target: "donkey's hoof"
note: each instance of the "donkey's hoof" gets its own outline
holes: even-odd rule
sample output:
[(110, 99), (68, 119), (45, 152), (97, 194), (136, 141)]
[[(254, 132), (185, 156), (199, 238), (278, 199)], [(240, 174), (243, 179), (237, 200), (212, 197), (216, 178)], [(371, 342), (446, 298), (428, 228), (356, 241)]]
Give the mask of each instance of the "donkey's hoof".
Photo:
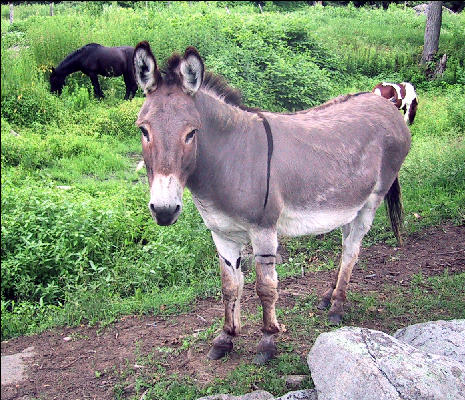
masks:
[(323, 310), (329, 308), (330, 304), (330, 299), (328, 298), (324, 298), (318, 303), (317, 307), (319, 310)]
[(328, 320), (330, 325), (338, 325), (342, 324), (342, 313), (329, 313), (328, 316)]
[(276, 357), (276, 353), (278, 353), (274, 350), (272, 351), (260, 352), (256, 354), (256, 355), (254, 358), (253, 363), (257, 365), (263, 365), (267, 363), (270, 360)]
[(227, 354), (231, 352), (233, 348), (233, 343), (231, 342), (225, 342), (227, 343), (215, 344), (213, 345), (207, 355), (207, 357), (211, 360), (217, 360), (222, 358)]
[(262, 365), (266, 363), (271, 359), (275, 357), (277, 353), (277, 349), (276, 345), (274, 341), (274, 335), (265, 333), (264, 334), (257, 347), (257, 352), (253, 362), (257, 365)]

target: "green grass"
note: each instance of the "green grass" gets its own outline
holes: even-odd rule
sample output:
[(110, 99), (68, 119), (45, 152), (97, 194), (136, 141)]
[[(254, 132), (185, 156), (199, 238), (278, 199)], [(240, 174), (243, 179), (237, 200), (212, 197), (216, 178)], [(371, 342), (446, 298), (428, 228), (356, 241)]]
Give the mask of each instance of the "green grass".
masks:
[[(153, 306), (135, 298), (150, 298), (154, 290), (169, 290), (170, 286), (189, 287), (192, 296), (215, 292), (219, 282), (213, 244), (187, 193), (185, 212), (176, 227), (165, 229), (155, 226), (146, 210), (148, 191), (143, 170), (137, 173), (133, 170), (140, 157), (139, 133), (133, 123), (144, 99), (137, 98), (130, 102), (120, 101), (123, 89), (121, 79), (105, 79), (102, 85), (109, 95), (102, 103), (92, 99), (89, 79), (78, 74), (70, 78), (62, 96), (58, 98), (48, 93), (44, 66), (57, 60), (78, 44), (67, 43), (75, 26), (80, 29), (97, 17), (106, 27), (110, 16), (129, 24), (156, 11), (182, 32), (191, 17), (204, 27), (195, 40), (213, 69), (221, 70), (242, 88), (251, 105), (262, 100), (272, 108), (303, 99), (293, 97), (286, 88), (301, 71), (293, 69), (289, 49), (303, 51), (325, 77), (336, 77), (328, 66), (346, 73), (348, 64), (338, 59), (336, 42), (347, 37), (342, 32), (323, 42), (317, 38), (338, 26), (358, 25), (373, 42), (391, 49), (412, 46), (406, 39), (391, 41), (369, 21), (362, 25), (368, 12), (375, 19), (411, 19), (410, 13), (394, 8), (387, 13), (349, 8), (308, 8), (315, 18), (308, 18), (302, 11), (286, 14), (269, 13), (261, 16), (244, 7), (226, 17), (224, 10), (204, 5), (198, 5), (193, 16), (172, 17), (167, 10), (141, 10), (106, 8), (94, 16), (92, 9), (73, 16), (65, 9), (55, 17), (71, 22), (70, 31), (55, 31), (56, 20), (45, 17), (23, 18), (5, 33), (23, 32), (10, 40), (30, 47), (16, 55), (3, 44), (2, 79), (2, 253), (2, 309), (20, 319), (23, 313), (29, 322), (18, 331), (9, 328), (7, 336), (33, 332), (63, 321), (68, 323), (111, 319), (121, 313), (153, 310)], [(462, 224), (464, 211), (464, 178), (463, 113), (459, 112), (465, 100), (463, 88), (443, 81), (419, 90), (420, 106), (416, 122), (412, 128), (413, 138), (412, 149), (401, 172), (407, 233), (449, 218)], [(339, 232), (334, 232), (321, 240), (313, 238), (282, 239), (291, 255), (289, 262), (277, 269), (281, 277), (298, 275), (311, 258), (322, 269), (332, 269), (334, 264), (329, 254), (339, 250)], [(282, 53), (283, 64), (278, 75), (265, 79), (275, 83), (281, 80), (284, 85), (275, 92), (279, 99), (259, 83), (268, 72), (259, 68), (268, 47)], [(379, 79), (357, 70), (346, 82), (336, 80), (328, 87), (326, 96), (352, 90), (369, 90)], [(393, 241), (384, 210), (380, 209), (372, 229), (365, 239), (365, 245), (382, 240)], [(96, 311), (86, 306), (88, 289), (97, 290), (100, 298), (111, 297), (106, 310)], [(225, 58), (235, 54), (250, 58), (250, 74), (256, 78), (243, 80), (237, 68), (240, 58), (233, 64)], [(224, 28), (218, 42), (206, 46), (200, 39), (227, 17), (231, 24)], [(263, 51), (254, 51), (256, 39), (250, 32), (262, 32)], [(368, 62), (356, 52), (345, 49), (346, 54), (364, 65)], [(421, 35), (418, 22), (405, 27)], [(224, 48), (230, 38), (242, 47)], [(456, 26), (456, 21), (447, 17), (448, 30)], [(178, 39), (187, 43), (195, 38), (187, 34)], [(167, 34), (169, 30), (157, 25), (160, 35)], [(35, 62), (37, 69), (34, 74), (26, 73)], [(168, 54), (173, 50), (161, 47), (160, 54)], [(311, 23), (313, 35), (305, 34)], [(89, 35), (104, 31), (87, 30)], [(423, 216), (418, 222), (413, 213)], [(116, 43), (121, 38), (109, 36)], [(288, 99), (278, 96), (287, 92)], [(46, 30), (51, 38), (43, 36)]]
[[(341, 93), (369, 90), (381, 80), (411, 81), (417, 86), (420, 101), (417, 117), (411, 129), (413, 137), (411, 150), (400, 173), (405, 212), (405, 234), (447, 221), (457, 224), (465, 223), (465, 135), (464, 44), (460, 38), (465, 24), (464, 15), (443, 15), (440, 50), (450, 56), (444, 78), (428, 82), (416, 64), (421, 54), (425, 18), (413, 16), (413, 10), (392, 5), (388, 11), (349, 7), (304, 7), (282, 14), (267, 3), (263, 15), (255, 5), (230, 6), (230, 15), (222, 5), (172, 2), (171, 6), (141, 2), (133, 9), (93, 3), (56, 3), (54, 17), (47, 17), (48, 5), (15, 6), (15, 24), (8, 25), (6, 6), (2, 5), (1, 167), (2, 191), (2, 339), (36, 333), (51, 327), (87, 323), (105, 326), (125, 314), (175, 314), (188, 310), (196, 298), (208, 296), (221, 297), (217, 258), (211, 237), (194, 206), (189, 191), (184, 194), (184, 212), (174, 227), (157, 227), (146, 208), (149, 194), (145, 171), (134, 171), (141, 156), (140, 133), (133, 123), (144, 100), (140, 95), (130, 102), (123, 101), (124, 85), (121, 78), (100, 79), (106, 98), (102, 101), (93, 100), (89, 78), (79, 73), (70, 76), (61, 97), (49, 94), (48, 77), (51, 67), (76, 48), (94, 40), (106, 45), (134, 45), (145, 38), (150, 41), (161, 64), (169, 54), (195, 44), (204, 58), (207, 68), (222, 74), (244, 93), (246, 104), (273, 110), (294, 110), (317, 104)], [(151, 376), (128, 367), (116, 372), (120, 383), (114, 388), (115, 398), (123, 398), (125, 383), (135, 379), (135, 398), (158, 399), (194, 398), (219, 392), (240, 394), (260, 388), (279, 396), (287, 391), (282, 375), (308, 373), (305, 360), (297, 355), (296, 342), (304, 340), (310, 346), (319, 333), (329, 330), (325, 315), (315, 315), (316, 294), (310, 290), (292, 308), (279, 310), (280, 321), (286, 325), (291, 341), (279, 343), (280, 356), (267, 368), (258, 367), (245, 360), (225, 378), (200, 387), (194, 381), (169, 373), (161, 360), (141, 353), (138, 362), (150, 367)], [(418, 274), (407, 291), (385, 286), (386, 298), (349, 292), (348, 324), (357, 325), (373, 320), (389, 332), (407, 324), (440, 318), (463, 318), (464, 274), (445, 274), (427, 279)], [(277, 267), (280, 279), (298, 275), (311, 264), (314, 270), (334, 270), (334, 255), (340, 252), (340, 233), (336, 231), (322, 237), (282, 238), (290, 257), (286, 263)], [(363, 245), (381, 242), (396, 243), (382, 206)], [(209, 342), (223, 321), (218, 320), (196, 336), (186, 337), (179, 352)], [(260, 320), (260, 306), (248, 319)], [(103, 379), (108, 371), (95, 371), (96, 379)], [(245, 278), (252, 283), (254, 271)], [(313, 386), (309, 380), (303, 387)]]
[[(166, 356), (150, 354), (139, 354), (136, 363), (145, 367), (138, 371), (131, 367), (124, 368), (117, 373), (119, 381), (114, 390), (116, 398), (125, 398), (123, 389), (132, 381), (136, 381), (134, 399), (139, 398), (144, 392), (147, 399), (168, 400), (182, 398), (187, 400), (218, 393), (226, 393), (240, 395), (259, 389), (268, 391), (277, 397), (290, 391), (285, 384), (284, 376), (290, 374), (309, 374), (305, 358), (299, 355), (302, 351), (301, 346), (311, 347), (319, 334), (336, 328), (328, 325), (325, 313), (319, 315), (315, 313), (317, 297), (313, 292), (307, 296), (297, 297), (293, 307), (278, 310), (278, 319), (287, 326), (286, 341), (278, 341), (279, 356), (265, 367), (255, 366), (245, 359), (223, 379), (217, 379), (207, 384), (201, 385), (191, 378), (170, 373), (168, 357), (174, 351), (185, 351), (196, 346), (200, 343), (209, 343), (220, 325), (220, 319), (193, 338), (186, 338), (179, 350), (165, 349)], [(465, 318), (463, 299), (456, 295), (465, 291), (465, 273), (450, 275), (446, 269), (443, 274), (435, 277), (426, 278), (420, 273), (414, 276), (407, 290), (400, 290), (398, 287), (386, 284), (375, 294), (362, 295), (356, 292), (349, 292), (348, 300), (351, 305), (346, 314), (346, 324), (357, 326), (376, 321), (378, 329), (391, 334), (404, 326), (434, 319), (442, 319)], [(314, 387), (309, 377), (301, 384), (301, 389)], [(248, 320), (261, 318), (261, 312), (259, 308), (256, 314), (247, 316)]]

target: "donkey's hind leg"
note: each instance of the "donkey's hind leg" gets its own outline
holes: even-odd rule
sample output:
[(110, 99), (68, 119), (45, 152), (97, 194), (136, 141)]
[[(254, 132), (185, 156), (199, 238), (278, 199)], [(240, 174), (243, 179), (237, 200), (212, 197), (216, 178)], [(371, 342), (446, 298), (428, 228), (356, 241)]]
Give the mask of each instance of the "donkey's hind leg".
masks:
[(231, 241), (213, 232), (212, 235), (219, 255), (221, 274), (223, 300), (225, 308), (225, 318), (222, 332), (214, 339), (213, 344), (208, 354), (209, 359), (216, 360), (221, 358), (231, 351), (233, 347), (232, 338), (239, 334), (241, 329), (240, 318), (240, 300), (242, 293), (244, 280), (240, 265), (240, 255), (241, 245)]
[(362, 240), (370, 228), (377, 209), (384, 197), (373, 193), (354, 219), (350, 224), (350, 228), (344, 232), (348, 235), (343, 239), (343, 248), (337, 282), (336, 286), (331, 297), (331, 307), (328, 316), (330, 323), (334, 324), (338, 324), (342, 321), (343, 311), (343, 305), (346, 298), (346, 294), (347, 288), (352, 272), (354, 266), (357, 261)]
[(255, 258), (256, 274), (256, 292), (260, 299), (263, 310), (263, 323), (262, 330), (263, 334), (257, 348), (257, 353), (254, 362), (257, 364), (264, 364), (276, 355), (277, 349), (274, 340), (274, 335), (280, 332), (280, 326), (277, 320), (275, 307), (278, 299), (278, 279), (275, 266), (277, 246), (277, 235), (275, 230), (265, 230), (251, 234), (253, 250)]
[[(341, 266), (341, 260), (338, 268), (334, 276), (334, 279), (331, 285), (324, 293), (321, 300), (317, 306), (317, 308), (321, 310), (325, 309), (329, 307), (331, 303), (331, 299), (333, 292), (336, 287)], [(342, 246), (350, 233), (350, 224), (342, 225)]]

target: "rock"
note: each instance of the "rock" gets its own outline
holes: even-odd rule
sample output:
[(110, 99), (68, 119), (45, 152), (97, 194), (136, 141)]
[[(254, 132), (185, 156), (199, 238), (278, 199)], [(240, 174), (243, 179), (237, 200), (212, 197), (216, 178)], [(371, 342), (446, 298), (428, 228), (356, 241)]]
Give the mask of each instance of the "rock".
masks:
[(141, 160), (137, 165), (135, 170), (136, 172), (140, 170), (145, 167), (145, 163), (144, 160)]
[(318, 400), (334, 400), (345, 399), (370, 400), (374, 399), (381, 400), (418, 400), (423, 399), (436, 400), (448, 398), (456, 400), (465, 398), (465, 365), (450, 358), (423, 352), (382, 332), (359, 327), (344, 327), (334, 331), (321, 334), (317, 339), (308, 356), (307, 360), (318, 396)]
[(203, 397), (196, 400), (273, 400), (275, 399), (273, 395), (266, 391), (258, 390), (241, 396), (236, 396), (228, 394), (220, 394)]
[(397, 331), (393, 336), (397, 339), (414, 347), (424, 352), (452, 358), (464, 364), (465, 364), (465, 319), (455, 320), (446, 321), (442, 320), (434, 321), (412, 325)]
[(277, 400), (318, 400), (317, 393), (315, 389), (305, 389), (307, 390), (303, 390), (293, 391), (288, 393), (276, 399)]
[(20, 353), (9, 355), (1, 356), (1, 386), (5, 385), (14, 384), (18, 383), (25, 379), (25, 364), (23, 359), (26, 358), (31, 357), (35, 355), (34, 348), (33, 346), (27, 348)]
[(428, 6), (428, 4), (424, 3), (423, 4), (419, 4), (413, 7), (413, 8), (415, 11), (417, 16), (420, 15), (424, 14), (425, 15), (427, 14)]
[[(422, 3), (424, 4), (419, 4), (413, 7), (417, 16), (422, 15), (427, 15), (429, 6), (429, 3)], [(454, 11), (444, 6), (442, 7), (443, 11), (445, 11), (454, 14)]]
[(303, 381), (304, 381), (309, 377), (306, 375), (288, 375), (284, 377), (286, 385), (291, 388), (297, 388), (301, 385)]

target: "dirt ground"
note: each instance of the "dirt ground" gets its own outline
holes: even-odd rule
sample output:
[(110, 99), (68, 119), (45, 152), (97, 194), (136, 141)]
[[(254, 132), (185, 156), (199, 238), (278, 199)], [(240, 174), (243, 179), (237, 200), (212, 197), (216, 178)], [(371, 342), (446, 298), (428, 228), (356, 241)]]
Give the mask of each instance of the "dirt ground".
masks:
[[(116, 384), (121, 383), (121, 372), (151, 368), (137, 363), (139, 359), (145, 359), (151, 353), (167, 371), (190, 377), (200, 384), (205, 384), (218, 377), (223, 377), (242, 361), (252, 360), (260, 332), (260, 320), (243, 318), (243, 330), (233, 352), (225, 362), (214, 362), (206, 359), (209, 343), (200, 339), (190, 350), (175, 351), (180, 349), (184, 338), (197, 336), (223, 315), (223, 307), (218, 299), (208, 298), (197, 302), (190, 313), (170, 317), (136, 316), (127, 316), (104, 328), (83, 326), (70, 328), (59, 328), (37, 335), (12, 339), (1, 343), (1, 355), (11, 355), (33, 346), (36, 356), (27, 359), (26, 378), (22, 383), (1, 386), (1, 399), (110, 399), (114, 397), (113, 390)], [(431, 228), (407, 237), (402, 249), (379, 244), (361, 250), (359, 263), (365, 268), (355, 268), (348, 290), (365, 295), (383, 292), (386, 283), (407, 290), (413, 275), (421, 271), (424, 276), (440, 275), (447, 268), (450, 274), (465, 272), (465, 226), (446, 225)], [(313, 292), (320, 296), (327, 287), (334, 272), (328, 271), (306, 272), (304, 277), (284, 279), (280, 281), (280, 296), (278, 307), (282, 309), (292, 308), (298, 298)], [(242, 303), (244, 315), (256, 313), (258, 303), (253, 284), (245, 284)], [(303, 356), (313, 343), (299, 343), (297, 339), (291, 338)], [(128, 379), (123, 396), (134, 395), (134, 382)], [(363, 323), (365, 327), (383, 330), (376, 320)], [(284, 331), (279, 340), (291, 340)], [(315, 314), (321, 313), (315, 307)]]

